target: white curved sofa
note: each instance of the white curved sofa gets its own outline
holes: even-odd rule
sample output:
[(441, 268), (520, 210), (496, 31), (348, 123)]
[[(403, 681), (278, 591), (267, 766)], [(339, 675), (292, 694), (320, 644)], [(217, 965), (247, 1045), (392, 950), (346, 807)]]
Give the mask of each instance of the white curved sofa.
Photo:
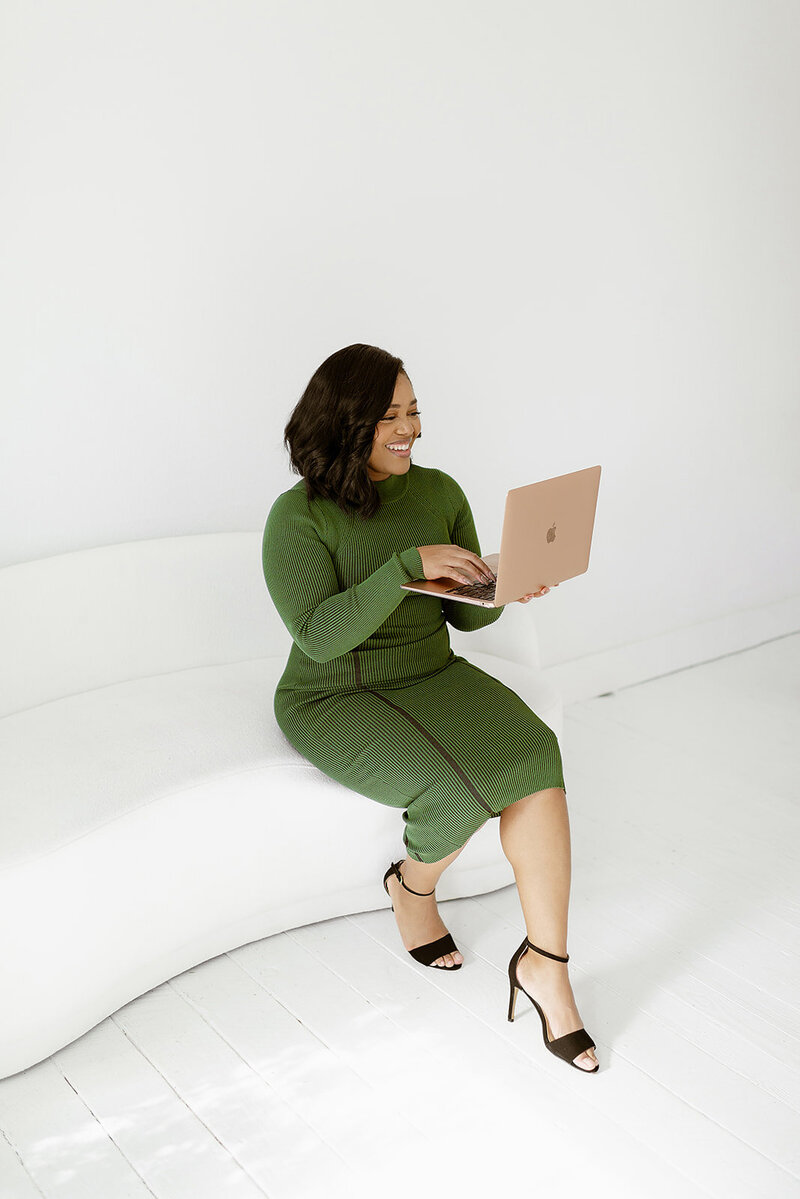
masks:
[[(198, 963), (253, 940), (319, 920), (390, 905), (380, 881), (389, 861), (403, 856), (401, 815), (328, 779), (294, 750), (276, 725), (272, 699), (292, 642), (263, 583), (260, 531), (164, 538), (98, 547), (0, 569), (0, 626), (3, 631), (0, 703), (0, 1079), (49, 1057), (133, 998)], [(509, 685), (561, 736), (561, 700), (540, 676), (532, 604), (509, 604), (494, 626), (469, 635), (450, 628), (452, 648)], [(489, 820), (445, 874), (436, 893), (441, 900), (486, 892), (514, 881), (499, 844), (498, 821)]]

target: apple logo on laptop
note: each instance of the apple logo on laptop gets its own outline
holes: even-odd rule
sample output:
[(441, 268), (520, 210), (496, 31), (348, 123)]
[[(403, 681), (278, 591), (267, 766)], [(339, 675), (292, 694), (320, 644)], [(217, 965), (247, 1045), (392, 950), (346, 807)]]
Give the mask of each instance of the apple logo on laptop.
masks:
[(547, 531), (546, 539), (548, 543), (552, 543), (556, 537), (555, 529), (557, 528), (555, 522), (552, 527)]

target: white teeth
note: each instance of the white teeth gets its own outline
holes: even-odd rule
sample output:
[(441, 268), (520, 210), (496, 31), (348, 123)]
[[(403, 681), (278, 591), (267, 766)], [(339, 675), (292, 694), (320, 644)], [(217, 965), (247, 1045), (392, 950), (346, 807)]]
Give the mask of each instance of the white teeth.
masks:
[(388, 445), (387, 448), (391, 449), (402, 450), (408, 449), (410, 447), (410, 443), (403, 444)]

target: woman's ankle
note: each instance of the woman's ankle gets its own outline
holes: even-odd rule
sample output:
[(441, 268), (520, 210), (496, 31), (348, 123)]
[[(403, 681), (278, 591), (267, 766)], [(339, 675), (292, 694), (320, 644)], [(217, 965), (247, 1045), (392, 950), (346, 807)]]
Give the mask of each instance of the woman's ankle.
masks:
[(405, 858), (398, 868), (407, 894), (410, 891), (420, 895), (427, 896), (435, 891), (441, 871), (425, 863), (419, 863), (413, 859)]
[(414, 858), (407, 856), (403, 859), (399, 868), (406, 885), (416, 892), (427, 893), (434, 891), (442, 875), (448, 866), (452, 864), (466, 846), (466, 841), (465, 844), (441, 859), (431, 862), (422, 862)]

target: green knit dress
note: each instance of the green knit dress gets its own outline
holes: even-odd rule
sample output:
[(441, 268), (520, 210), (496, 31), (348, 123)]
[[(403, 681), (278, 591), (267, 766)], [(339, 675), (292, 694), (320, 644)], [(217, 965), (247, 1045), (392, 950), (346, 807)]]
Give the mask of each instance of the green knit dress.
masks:
[(304, 479), (277, 497), (267, 517), (262, 544), (263, 573), (271, 599), (294, 641), (274, 698), (274, 713), (282, 733), (301, 755), (327, 775), (368, 798), (403, 810), (403, 840), (409, 856), (423, 862), (435, 862), (461, 847), (477, 829), (511, 803), (537, 791), (565, 785), (558, 737), (513, 690), (451, 649), (447, 625), (470, 632), (501, 619), (503, 608), (490, 609), (401, 590), (401, 583), (425, 577), (418, 546), (453, 543), (482, 556), (471, 511), (461, 486), (442, 470), (411, 464), (407, 472), (375, 483), (382, 504), (372, 519), (345, 513), (332, 501), (318, 496), (309, 502)]

